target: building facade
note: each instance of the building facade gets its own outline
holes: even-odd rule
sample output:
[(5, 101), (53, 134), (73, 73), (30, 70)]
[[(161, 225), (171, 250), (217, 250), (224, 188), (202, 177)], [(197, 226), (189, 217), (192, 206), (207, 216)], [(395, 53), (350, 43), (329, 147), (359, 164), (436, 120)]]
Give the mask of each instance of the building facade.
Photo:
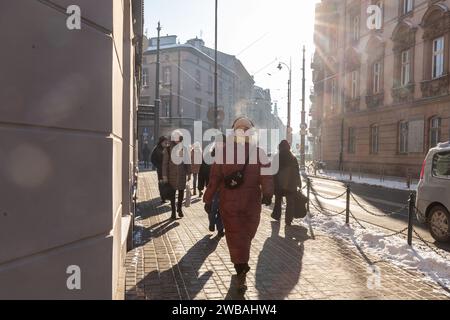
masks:
[(422, 162), (428, 150), (439, 142), (449, 140), (450, 96), (449, 66), (450, 58), (450, 1), (422, 0), (392, 0), (386, 1), (355, 0), (351, 1), (323, 0), (316, 7), (315, 41), (316, 51), (312, 64), (313, 71), (314, 91), (311, 97), (312, 102), (310, 130), (315, 159), (325, 160), (328, 168), (350, 170), (401, 176), (411, 175), (416, 178), (419, 174)]
[[(166, 36), (160, 38), (160, 122), (160, 135), (169, 135), (175, 129), (181, 128), (189, 131), (193, 137), (194, 121), (201, 121), (204, 131), (214, 126), (214, 51), (206, 46), (202, 39), (192, 39), (183, 44), (177, 43), (177, 36)], [(252, 102), (254, 81), (240, 61), (234, 56), (218, 52), (218, 99), (219, 123), (222, 129), (230, 128), (237, 115), (245, 114)], [(156, 69), (156, 38), (150, 38), (150, 47), (144, 53), (142, 89), (139, 102), (143, 105), (154, 105), (155, 95)], [(154, 119), (141, 117), (138, 133), (141, 152), (144, 144), (153, 145), (153, 131)]]
[[(0, 149), (2, 153), (0, 166), (0, 299), (108, 299), (121, 298), (120, 280), (133, 218), (133, 188), (135, 181), (135, 127), (140, 71), (143, 1), (120, 0), (86, 1), (82, 0), (40, 1), (17, 0), (0, 2), (0, 25), (2, 29), (2, 43), (7, 50), (1, 50), (0, 61), (4, 62), (0, 79)], [(76, 4), (81, 10), (81, 29), (67, 29), (67, 8)]]

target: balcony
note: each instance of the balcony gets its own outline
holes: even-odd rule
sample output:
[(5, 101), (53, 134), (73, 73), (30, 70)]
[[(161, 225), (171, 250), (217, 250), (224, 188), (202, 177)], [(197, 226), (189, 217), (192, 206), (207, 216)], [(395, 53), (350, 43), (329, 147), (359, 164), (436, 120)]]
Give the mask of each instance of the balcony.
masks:
[(346, 112), (355, 112), (360, 110), (360, 105), (361, 99), (359, 96), (358, 98), (352, 99), (347, 100), (345, 103), (345, 108)]
[(400, 103), (405, 102), (412, 101), (414, 97), (415, 85), (414, 83), (411, 83), (407, 85), (402, 87), (393, 88), (392, 91), (392, 96), (395, 104), (396, 103)]
[(431, 80), (429, 80), (421, 82), (421, 89), (423, 98), (435, 97), (438, 96), (447, 95), (449, 92), (449, 81), (450, 77), (449, 74), (448, 74), (439, 78)]
[(384, 92), (381, 93), (373, 95), (370, 95), (366, 96), (366, 104), (369, 109), (373, 109), (383, 105), (384, 101)]

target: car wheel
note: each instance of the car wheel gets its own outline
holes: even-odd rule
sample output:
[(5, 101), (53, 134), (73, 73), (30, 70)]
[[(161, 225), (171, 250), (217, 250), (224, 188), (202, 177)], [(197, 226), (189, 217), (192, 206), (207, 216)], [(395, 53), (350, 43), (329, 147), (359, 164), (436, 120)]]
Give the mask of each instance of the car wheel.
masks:
[(444, 207), (440, 205), (435, 205), (431, 210), (429, 216), (429, 226), (430, 232), (432, 236), (436, 241), (441, 242), (446, 242), (450, 241), (450, 228), (449, 230), (450, 215), (448, 211)]

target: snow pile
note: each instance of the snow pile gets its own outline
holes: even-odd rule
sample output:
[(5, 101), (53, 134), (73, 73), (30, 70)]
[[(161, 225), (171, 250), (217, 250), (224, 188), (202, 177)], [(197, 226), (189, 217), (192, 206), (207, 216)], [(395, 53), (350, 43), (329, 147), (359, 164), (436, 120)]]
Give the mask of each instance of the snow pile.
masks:
[[(411, 188), (409, 189), (407, 188), (406, 179), (403, 181), (399, 180), (395, 180), (387, 178), (382, 181), (379, 178), (363, 177), (360, 178), (358, 174), (354, 174), (352, 178), (351, 182), (371, 185), (376, 186), (380, 186), (393, 189), (405, 190), (417, 190), (417, 183), (411, 183)], [(317, 176), (334, 180), (342, 181), (346, 182), (350, 182), (350, 178), (349, 174), (344, 174), (342, 175), (338, 172), (324, 171), (320, 171), (322, 172), (317, 172)]]
[[(367, 228), (365, 230), (354, 222), (351, 227), (346, 225), (343, 216), (339, 216), (331, 217), (315, 213), (312, 218), (306, 217), (302, 222), (302, 224), (311, 226), (315, 229), (329, 234), (336, 238), (342, 239), (352, 245), (357, 245), (364, 253), (369, 253), (386, 261), (407, 269), (420, 272), (424, 274), (424, 280), (440, 283), (443, 286), (450, 289), (450, 261), (441, 257), (415, 238), (413, 241), (413, 247), (408, 246), (404, 237), (396, 236), (386, 237), (394, 232), (383, 233), (379, 228), (369, 225), (363, 225)], [(440, 250), (445, 257), (449, 255)], [(447, 292), (445, 293), (450, 296)]]

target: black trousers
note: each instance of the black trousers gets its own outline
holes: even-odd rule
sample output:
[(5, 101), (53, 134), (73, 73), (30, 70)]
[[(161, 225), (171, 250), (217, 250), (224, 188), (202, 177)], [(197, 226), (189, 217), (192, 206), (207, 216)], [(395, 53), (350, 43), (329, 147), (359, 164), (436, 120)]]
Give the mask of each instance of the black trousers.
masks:
[(285, 222), (290, 224), (293, 220), (293, 212), (294, 208), (295, 194), (291, 194), (289, 193), (284, 195), (278, 194), (276, 194), (275, 197), (274, 209), (271, 217), (277, 220), (280, 220), (282, 212), (282, 208), (281, 208), (283, 196), (286, 197), (286, 203), (287, 201), (286, 209), (286, 213)]
[(172, 197), (170, 198), (172, 213), (172, 215), (175, 215), (178, 210), (179, 213), (182, 209), (182, 205), (184, 198), (184, 190), (178, 190), (178, 200), (176, 204), (175, 200), (176, 196), (176, 192), (174, 192)]

